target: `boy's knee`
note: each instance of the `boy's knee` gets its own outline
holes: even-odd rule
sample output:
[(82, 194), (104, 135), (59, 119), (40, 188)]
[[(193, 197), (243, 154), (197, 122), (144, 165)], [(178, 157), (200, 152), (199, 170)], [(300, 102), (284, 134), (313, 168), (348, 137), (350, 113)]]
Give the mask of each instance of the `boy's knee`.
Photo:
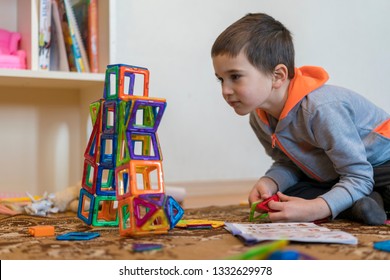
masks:
[(344, 218), (363, 223), (369, 225), (383, 225), (387, 219), (385, 211), (384, 211), (382, 199), (380, 195), (374, 192), (370, 196), (364, 197), (355, 202), (352, 207), (346, 210), (339, 215), (340, 218)]

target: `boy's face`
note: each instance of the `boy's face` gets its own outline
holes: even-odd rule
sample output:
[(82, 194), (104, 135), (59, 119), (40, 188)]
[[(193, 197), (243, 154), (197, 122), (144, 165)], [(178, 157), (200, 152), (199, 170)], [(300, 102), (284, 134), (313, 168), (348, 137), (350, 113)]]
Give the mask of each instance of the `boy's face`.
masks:
[(240, 52), (239, 56), (233, 57), (226, 55), (219, 55), (212, 58), (216, 77), (221, 82), (222, 90), (222, 94), (225, 100), (235, 111), (239, 115), (245, 115), (258, 108), (263, 109), (267, 109), (270, 104), (270, 99), (272, 91), (272, 87), (273, 83), (271, 75), (267, 75), (261, 72), (250, 63), (244, 53)]

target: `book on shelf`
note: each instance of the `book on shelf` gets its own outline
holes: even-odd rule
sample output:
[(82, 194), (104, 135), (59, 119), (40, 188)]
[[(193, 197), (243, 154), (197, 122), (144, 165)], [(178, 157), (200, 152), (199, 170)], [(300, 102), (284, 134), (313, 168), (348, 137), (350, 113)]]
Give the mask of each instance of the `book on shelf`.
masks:
[(49, 69), (53, 71), (69, 71), (69, 66), (66, 48), (65, 42), (63, 34), (62, 22), (60, 12), (58, 6), (57, 0), (52, 0), (52, 14), (51, 37), (51, 43), (50, 62)]
[(90, 72), (97, 73), (99, 68), (98, 65), (98, 27), (97, 0), (40, 0), (40, 22), (39, 45), (39, 69), (58, 71)]
[(39, 29), (39, 53), (38, 60), (39, 66), (38, 68), (42, 70), (49, 70), (50, 61), (51, 39), (51, 0), (40, 0)]
[(87, 52), (87, 55), (89, 62), (90, 71), (94, 73), (98, 73), (98, 8), (98, 0), (70, 0), (72, 5), (73, 10), (76, 21), (79, 28), (81, 37)]
[(83, 42), (79, 27), (75, 16), (71, 1), (69, 0), (64, 0), (64, 5), (67, 18), (68, 22), (69, 32), (71, 37), (73, 54), (76, 67), (78, 72), (90, 72), (89, 67), (89, 63), (85, 46), (84, 42)]
[(68, 0), (71, 4), (74, 16), (75, 19), (80, 32), (81, 37), (87, 52), (87, 47), (89, 34), (88, 25), (88, 18), (89, 0)]
[(98, 11), (97, 0), (90, 0), (89, 8), (88, 13), (88, 40), (87, 44), (88, 48), (88, 53), (90, 64), (90, 68), (92, 73), (98, 73), (99, 69), (98, 54)]
[(65, 7), (64, 0), (55, 0), (57, 4), (58, 9), (61, 22), (62, 32), (63, 38), (64, 40), (67, 57), (68, 67), (69, 65), (69, 71), (76, 72), (77, 72), (77, 69), (75, 63), (72, 47), (72, 39), (70, 35), (69, 28)]

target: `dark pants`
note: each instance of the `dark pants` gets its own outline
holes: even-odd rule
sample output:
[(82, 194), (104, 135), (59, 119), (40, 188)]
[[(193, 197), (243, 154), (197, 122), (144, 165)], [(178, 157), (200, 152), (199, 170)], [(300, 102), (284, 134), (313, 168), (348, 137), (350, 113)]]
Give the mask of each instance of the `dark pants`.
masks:
[[(313, 180), (309, 178), (303, 178), (302, 180), (284, 192), (286, 195), (298, 197), (306, 199), (313, 199), (329, 191), (339, 180), (339, 179), (329, 182), (321, 183)], [(374, 168), (374, 179), (375, 183), (374, 187), (374, 191), (378, 192), (383, 198), (386, 209), (390, 208), (390, 160), (381, 165)]]

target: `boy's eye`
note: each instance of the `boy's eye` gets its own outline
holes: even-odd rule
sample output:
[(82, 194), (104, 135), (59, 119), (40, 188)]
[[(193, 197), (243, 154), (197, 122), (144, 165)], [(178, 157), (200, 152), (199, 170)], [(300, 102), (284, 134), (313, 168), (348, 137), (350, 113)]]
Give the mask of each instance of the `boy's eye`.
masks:
[(223, 79), (219, 77), (217, 77), (217, 81), (221, 83), (223, 83)]
[(242, 76), (238, 74), (233, 74), (232, 73), (231, 78), (233, 81), (237, 80)]

